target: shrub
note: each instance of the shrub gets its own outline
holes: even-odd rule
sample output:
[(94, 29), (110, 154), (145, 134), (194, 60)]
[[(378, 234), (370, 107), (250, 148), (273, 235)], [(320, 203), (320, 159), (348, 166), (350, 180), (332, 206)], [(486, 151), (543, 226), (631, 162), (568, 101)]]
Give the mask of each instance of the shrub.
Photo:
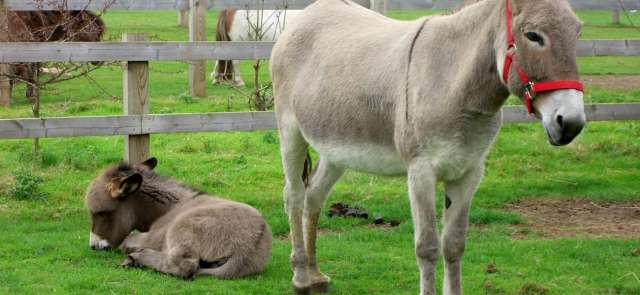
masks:
[(21, 200), (41, 200), (47, 198), (47, 194), (39, 190), (39, 185), (45, 181), (40, 177), (31, 173), (30, 171), (20, 171), (13, 174), (15, 179), (15, 182), (12, 188), (9, 189), (8, 193), (10, 197)]

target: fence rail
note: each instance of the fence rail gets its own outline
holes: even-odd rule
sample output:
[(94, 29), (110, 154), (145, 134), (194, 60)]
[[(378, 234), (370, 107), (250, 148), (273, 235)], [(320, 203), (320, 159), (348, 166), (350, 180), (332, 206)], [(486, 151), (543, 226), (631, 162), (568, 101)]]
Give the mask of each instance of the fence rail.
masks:
[[(0, 138), (14, 139), (27, 138), (44, 138), (90, 136), (140, 135), (162, 133), (213, 132), (271, 130), (276, 128), (276, 120), (273, 112), (244, 112), (240, 113), (212, 113), (190, 114), (154, 115), (137, 115), (82, 117), (70, 117), (31, 119), (0, 119)], [(640, 113), (640, 103), (632, 103), (630, 104), (607, 104), (589, 105), (585, 108), (589, 122), (636, 119)], [(528, 115), (525, 109), (521, 107), (510, 106), (503, 108), (504, 123), (523, 123), (537, 121)]]
[[(574, 9), (595, 10), (629, 10), (640, 9), (640, 1), (636, 0), (571, 0), (569, 1)], [(431, 1), (426, 0), (432, 4), (429, 8), (440, 9), (451, 9), (457, 7), (463, 0), (453, 0)], [(407, 7), (407, 9), (417, 9), (413, 7)], [(401, 2), (404, 0), (395, 0)], [(389, 3), (395, 2), (390, 0)]]
[[(268, 59), (274, 43), (254, 42), (123, 42), (77, 43), (0, 43), (0, 65), (14, 62), (125, 61), (123, 90), (125, 99), (125, 115), (120, 116), (26, 119), (0, 119), (0, 138), (30, 138), (125, 135), (127, 139), (125, 158), (135, 162), (145, 157), (149, 151), (149, 134), (160, 133), (269, 130), (276, 128), (275, 115), (269, 112), (176, 114), (170, 115), (158, 115), (148, 114), (149, 97), (148, 92), (148, 61), (161, 61), (168, 60), (191, 61), (190, 77), (194, 77), (191, 89), (193, 93), (202, 83), (197, 87), (195, 77), (204, 75), (203, 67), (195, 67), (196, 63), (206, 60), (223, 59)], [(140, 10), (158, 9), (162, 10), (173, 9), (185, 10), (191, 8), (190, 41), (197, 41), (196, 35), (201, 35), (205, 17), (202, 8), (206, 0), (116, 0), (109, 9)], [(577, 54), (581, 56), (640, 56), (640, 40), (585, 40), (578, 43)], [(589, 121), (635, 120), (640, 118), (640, 103), (626, 104), (612, 104), (590, 105), (585, 108)], [(379, 0), (358, 0), (363, 5), (369, 3), (384, 12), (385, 7), (396, 8), (399, 3), (405, 8), (452, 8), (460, 1), (424, 1), (416, 7), (416, 1), (402, 2), (389, 1), (386, 5), (380, 5)], [(640, 1), (596, 1), (573, 1), (577, 8), (612, 9), (621, 9), (621, 2), (625, 9), (640, 9)], [(506, 123), (520, 123), (534, 121), (522, 107), (504, 107), (503, 116)], [(57, 7), (37, 6), (33, 0), (0, 0), (0, 6), (4, 3), (12, 10), (58, 9)], [(67, 0), (67, 9), (102, 9), (109, 0)], [(209, 8), (246, 7), (241, 0), (223, 0), (210, 3)], [(290, 8), (300, 8), (310, 4), (309, 0), (288, 1)], [(281, 6), (282, 0), (266, 0), (265, 8)], [(125, 41), (143, 40), (142, 36), (125, 36)]]
[[(67, 0), (67, 8), (71, 10), (100, 10), (108, 6), (110, 10), (189, 10), (189, 0)], [(572, 6), (576, 9), (621, 10), (627, 10), (640, 9), (640, 1), (636, 0), (570, 0)], [(449, 9), (457, 7), (463, 0), (443, 0), (439, 1), (423, 0), (388, 0), (386, 5), (388, 9)], [(56, 10), (60, 7), (51, 1), (44, 1), (44, 5), (39, 5), (35, 0), (5, 0), (10, 10)], [(255, 7), (257, 2), (254, 0), (209, 0), (206, 6), (210, 9), (241, 8)], [(265, 9), (281, 8), (286, 7), (292, 9), (300, 9), (305, 7), (314, 2), (314, 0), (264, 0), (264, 5)], [(358, 0), (355, 1), (370, 8), (369, 0)]]
[[(62, 43), (38, 43), (36, 47), (33, 43), (0, 43), (0, 63), (29, 62), (64, 62), (73, 61), (77, 62), (100, 61), (156, 61), (179, 60), (214, 60), (221, 59), (225, 60), (260, 59), (269, 59), (274, 42), (269, 42), (66, 42)], [(578, 56), (633, 56), (640, 55), (640, 40), (582, 40), (578, 42), (577, 51)]]

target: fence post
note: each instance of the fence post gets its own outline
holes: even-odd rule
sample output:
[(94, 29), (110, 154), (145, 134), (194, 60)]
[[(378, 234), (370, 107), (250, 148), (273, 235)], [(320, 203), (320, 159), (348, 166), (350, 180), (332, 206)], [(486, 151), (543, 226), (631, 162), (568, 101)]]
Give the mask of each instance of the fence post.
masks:
[[(9, 74), (10, 66), (9, 64), (0, 64), (0, 107), (4, 106), (7, 107), (10, 105), (11, 99), (11, 87), (9, 78), (5, 75)], [(0, 0), (0, 42), (9, 42), (8, 29), (8, 12), (5, 5), (4, 0)]]
[[(206, 41), (206, 15), (207, 5), (206, 0), (190, 0), (189, 36), (189, 42)], [(190, 92), (191, 96), (200, 97), (206, 97), (206, 60), (204, 61), (190, 61), (189, 72)]]
[[(148, 95), (149, 81), (149, 65), (148, 61), (127, 61), (124, 66), (123, 90), (124, 92), (124, 111), (125, 115), (141, 115), (149, 113), (149, 99)], [(125, 160), (131, 163), (139, 163), (149, 158), (150, 138), (148, 133), (143, 135), (130, 135), (125, 137)], [(123, 36), (123, 42), (147, 41), (147, 33), (125, 33)]]
[(615, 24), (620, 24), (620, 10), (613, 10), (612, 13), (612, 23)]
[(188, 27), (189, 25), (189, 10), (180, 10), (178, 13), (178, 26), (181, 27)]
[(375, 11), (381, 14), (385, 15), (387, 12), (387, 0), (370, 0), (371, 2), (370, 9)]

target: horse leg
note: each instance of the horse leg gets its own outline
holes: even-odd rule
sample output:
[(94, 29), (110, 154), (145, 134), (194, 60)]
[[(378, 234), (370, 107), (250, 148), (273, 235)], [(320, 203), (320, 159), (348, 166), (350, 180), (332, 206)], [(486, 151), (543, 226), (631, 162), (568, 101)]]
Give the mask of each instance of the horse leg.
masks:
[(445, 202), (444, 225), (442, 243), (445, 267), (444, 290), (444, 295), (455, 294), (462, 294), (461, 279), (461, 260), (464, 252), (465, 244), (465, 237), (468, 224), (468, 217), (471, 201), (483, 174), (483, 163), (476, 168), (468, 173), (462, 179), (452, 182), (447, 182), (445, 185), (446, 198)]
[(174, 248), (169, 250), (169, 253), (162, 252), (150, 249), (145, 249), (138, 252), (127, 254), (130, 256), (126, 259), (132, 260), (135, 265), (137, 265), (151, 268), (160, 272), (169, 274), (184, 278), (192, 278), (197, 272), (199, 268), (199, 262), (197, 258), (189, 257), (184, 250)]
[(436, 223), (435, 196), (436, 178), (430, 165), (421, 161), (418, 161), (409, 166), (408, 173), (408, 183), (412, 214), (414, 226), (415, 251), (420, 271), (420, 294), (425, 295), (435, 295), (435, 269), (439, 253), (439, 244)]
[(242, 87), (245, 86), (245, 82), (243, 80), (241, 76), (240, 65), (240, 61), (238, 60), (233, 60), (233, 70), (234, 72), (233, 77), (234, 81), (234, 85), (238, 87)]
[(329, 162), (321, 158), (310, 180), (309, 186), (306, 191), (305, 202), (304, 220), (305, 232), (305, 243), (307, 252), (309, 259), (309, 270), (312, 290), (318, 292), (328, 292), (330, 279), (319, 271), (316, 256), (316, 248), (317, 226), (323, 205), (326, 199), (334, 185), (344, 173), (344, 169), (336, 166)]
[(302, 178), (308, 145), (305, 141), (298, 127), (292, 124), (288, 124), (283, 126), (283, 122), (279, 122), (280, 128), (281, 152), (285, 177), (284, 200), (285, 210), (288, 215), (290, 228), (290, 236), (292, 245), (291, 262), (293, 270), (293, 287), (297, 293), (308, 293), (310, 290), (311, 282), (309, 274), (309, 258), (304, 245), (303, 222), (303, 215), (305, 196), (305, 186)]
[(212, 81), (212, 85), (217, 85), (221, 83), (220, 78), (219, 72), (221, 65), (220, 61), (216, 59), (215, 64), (215, 65), (210, 75), (210, 80)]

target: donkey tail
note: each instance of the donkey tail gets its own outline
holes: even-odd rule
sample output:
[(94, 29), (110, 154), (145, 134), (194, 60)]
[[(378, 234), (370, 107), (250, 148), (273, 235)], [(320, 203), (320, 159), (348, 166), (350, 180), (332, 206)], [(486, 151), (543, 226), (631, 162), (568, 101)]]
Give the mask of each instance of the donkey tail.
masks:
[(313, 173), (313, 164), (311, 156), (308, 149), (307, 148), (307, 152), (304, 164), (303, 173), (302, 177), (305, 187), (308, 187)]

